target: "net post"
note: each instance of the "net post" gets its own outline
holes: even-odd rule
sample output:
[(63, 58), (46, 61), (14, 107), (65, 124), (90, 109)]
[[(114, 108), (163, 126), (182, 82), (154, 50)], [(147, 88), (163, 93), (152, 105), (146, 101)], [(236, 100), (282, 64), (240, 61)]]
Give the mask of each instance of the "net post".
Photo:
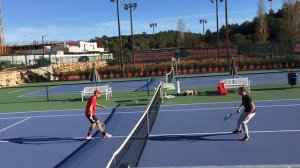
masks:
[(147, 112), (147, 134), (149, 137), (150, 133), (150, 125), (149, 116), (149, 112)]
[(176, 80), (177, 88), (177, 93), (180, 94), (181, 92), (180, 88), (180, 84), (179, 80)]
[(149, 79), (145, 80), (147, 81), (147, 88), (148, 96), (150, 96), (149, 83)]
[(46, 85), (46, 89), (47, 99), (48, 103), (50, 100), (49, 99), (48, 86), (49, 85)]
[(166, 83), (168, 83), (168, 72), (166, 75)]

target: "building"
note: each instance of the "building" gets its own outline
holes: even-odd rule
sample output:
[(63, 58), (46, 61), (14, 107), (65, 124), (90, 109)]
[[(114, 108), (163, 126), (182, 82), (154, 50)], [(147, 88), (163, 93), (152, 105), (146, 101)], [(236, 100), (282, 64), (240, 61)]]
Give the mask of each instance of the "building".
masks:
[(14, 64), (19, 64), (32, 65), (36, 63), (36, 60), (42, 57), (50, 59), (52, 63), (62, 63), (77, 62), (84, 58), (84, 60), (94, 61), (101, 60), (113, 60), (113, 54), (108, 52), (103, 48), (99, 48), (96, 42), (72, 41), (66, 41), (64, 42), (46, 42), (42, 44), (35, 42), (29, 45), (17, 45), (8, 47), (9, 51), (4, 56), (0, 56), (0, 61), (8, 61)]
[(41, 48), (27, 50), (26, 54), (33, 54), (37, 55), (48, 54), (56, 55), (75, 54), (92, 54), (103, 53), (108, 52), (103, 48), (98, 48), (97, 43), (95, 42), (75, 41), (64, 41), (66, 42), (47, 43), (43, 44), (45, 45), (39, 44), (42, 45)]

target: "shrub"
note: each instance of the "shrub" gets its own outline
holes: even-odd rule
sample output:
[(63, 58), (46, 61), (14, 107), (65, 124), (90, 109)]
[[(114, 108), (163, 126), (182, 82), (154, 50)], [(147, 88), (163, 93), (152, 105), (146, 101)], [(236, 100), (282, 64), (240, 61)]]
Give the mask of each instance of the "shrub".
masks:
[(38, 67), (42, 67), (49, 66), (51, 63), (49, 59), (45, 58), (41, 58), (43, 57), (40, 58), (35, 61), (37, 61), (36, 66)]
[(85, 62), (89, 61), (89, 57), (87, 56), (81, 56), (80, 58), (79, 56), (78, 62)]
[(11, 67), (11, 62), (9, 61), (1, 61), (0, 64), (0, 71), (1, 71), (7, 68)]

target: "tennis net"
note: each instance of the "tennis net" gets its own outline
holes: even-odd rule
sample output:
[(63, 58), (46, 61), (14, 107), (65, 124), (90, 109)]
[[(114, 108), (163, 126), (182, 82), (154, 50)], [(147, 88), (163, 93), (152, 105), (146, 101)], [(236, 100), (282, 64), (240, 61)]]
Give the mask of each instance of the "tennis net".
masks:
[(107, 166), (107, 168), (113, 168), (130, 166), (131, 167), (137, 167), (147, 141), (147, 139), (152, 128), (159, 110), (162, 99), (163, 94), (162, 93), (162, 84), (159, 84), (153, 97), (145, 112), (141, 118), (133, 129), (129, 135), (120, 147), (113, 155)]
[(172, 83), (172, 81), (174, 77), (174, 69), (173, 66), (169, 73), (166, 74), (166, 83)]

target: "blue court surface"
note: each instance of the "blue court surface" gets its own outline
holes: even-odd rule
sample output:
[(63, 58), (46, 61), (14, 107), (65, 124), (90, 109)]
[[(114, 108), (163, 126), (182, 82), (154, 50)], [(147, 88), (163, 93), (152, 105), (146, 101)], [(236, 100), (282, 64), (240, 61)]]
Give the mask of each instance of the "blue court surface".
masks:
[(4, 114), (0, 114), (0, 167), (25, 167), (36, 168), (56, 167), (105, 167), (108, 161), (110, 160), (113, 153), (125, 139), (133, 127), (141, 117), (147, 107), (136, 107), (132, 108), (128, 108), (106, 109), (98, 110), (97, 117), (106, 123), (107, 132), (112, 133), (114, 137), (108, 140), (102, 138), (98, 131), (94, 130), (94, 139), (89, 141), (84, 140), (90, 124), (86, 118), (83, 109), (77, 110), (57, 111), (35, 112)]
[[(113, 81), (109, 83), (99, 83), (96, 85), (104, 85), (108, 84), (112, 88), (113, 92), (134, 91), (146, 91), (147, 89), (152, 90), (161, 82), (165, 82), (166, 81), (165, 77), (160, 77), (156, 78), (153, 78), (147, 81), (147, 79), (138, 81), (137, 80), (133, 81), (123, 81), (121, 82), (117, 81)], [(219, 81), (223, 79), (232, 78), (232, 76), (226, 75), (221, 75), (219, 76), (202, 76), (196, 77), (178, 78), (181, 88), (191, 88), (209, 86), (216, 86)], [(275, 73), (268, 73), (246, 74), (238, 77), (248, 77), (252, 84), (280, 83), (288, 83), (288, 77), (287, 72), (279, 72)], [(84, 87), (95, 86), (95, 84), (88, 83), (84, 84), (68, 85), (53, 86), (48, 87), (48, 93), (51, 95), (59, 95), (76, 94), (80, 94)], [(47, 94), (45, 89), (38, 91), (34, 92), (21, 96), (44, 96)], [(300, 81), (300, 78), (297, 79)], [(175, 83), (175, 80), (172, 81)]]
[[(112, 88), (113, 92), (133, 91), (147, 90), (147, 84), (152, 88), (148, 88), (151, 89), (155, 88), (153, 87), (158, 85), (157, 83), (156, 85), (156, 80), (149, 80), (147, 83), (147, 80), (137, 80), (133, 81), (111, 82), (108, 83), (100, 82), (96, 84), (94, 83), (74, 84), (63, 85), (55, 86), (49, 86), (48, 89), (48, 93), (51, 95), (59, 95), (76, 94), (80, 94), (84, 87), (91, 87), (97, 85), (97, 86), (108, 85)], [(43, 96), (47, 94), (45, 88), (42, 90), (34, 92), (24, 95), (22, 96)]]
[(255, 116), (248, 124), (252, 140), (248, 142), (239, 141), (244, 135), (230, 134), (235, 129), (238, 116), (234, 116), (228, 120), (224, 122), (223, 117), (236, 110), (241, 102), (203, 104), (172, 106), (163, 106), (160, 110), (144, 151), (139, 163), (139, 167), (161, 167), (194, 166), (207, 166), (222, 167), (226, 166), (230, 167), (237, 166), (258, 166), (266, 167), (270, 166), (279, 167), (285, 167), (285, 165), (300, 167), (300, 140), (300, 115), (299, 111), (300, 107), (300, 100), (282, 100), (278, 101), (258, 101), (255, 103), (257, 108)]
[[(257, 108), (255, 117), (248, 124), (252, 140), (248, 142), (239, 141), (244, 136), (229, 133), (236, 128), (237, 115), (226, 121), (222, 120), (226, 115), (236, 110), (240, 102), (183, 105), (161, 106), (153, 128), (139, 163), (139, 167), (208, 166), (225, 167), (239, 166), (270, 165), (274, 166), (291, 165), (300, 166), (300, 140), (300, 112), (300, 100), (278, 100), (274, 101), (255, 101)], [(120, 146), (145, 111), (146, 107), (135, 107), (129, 108), (97, 109), (97, 117), (106, 122), (107, 131), (114, 136), (110, 139), (103, 139), (99, 133), (95, 131), (94, 139), (89, 141), (84, 140), (89, 125), (89, 121), (85, 118), (83, 109), (60, 111), (32, 112), (5, 114), (0, 114), (0, 167), (105, 167), (114, 153)]]
[[(287, 83), (288, 81), (288, 73), (286, 72), (277, 72), (275, 73), (262, 73), (244, 74), (236, 76), (235, 77), (235, 78), (244, 77), (242, 78), (247, 78), (250, 80), (251, 84), (261, 84), (280, 83)], [(226, 75), (222, 75), (218, 76), (205, 76), (194, 78), (195, 77), (189, 78), (191, 77), (183, 78), (178, 78), (179, 81), (182, 88), (189, 88), (207, 86), (216, 86), (218, 82), (224, 79), (232, 78), (232, 76)], [(296, 80), (300, 81), (300, 77)]]

